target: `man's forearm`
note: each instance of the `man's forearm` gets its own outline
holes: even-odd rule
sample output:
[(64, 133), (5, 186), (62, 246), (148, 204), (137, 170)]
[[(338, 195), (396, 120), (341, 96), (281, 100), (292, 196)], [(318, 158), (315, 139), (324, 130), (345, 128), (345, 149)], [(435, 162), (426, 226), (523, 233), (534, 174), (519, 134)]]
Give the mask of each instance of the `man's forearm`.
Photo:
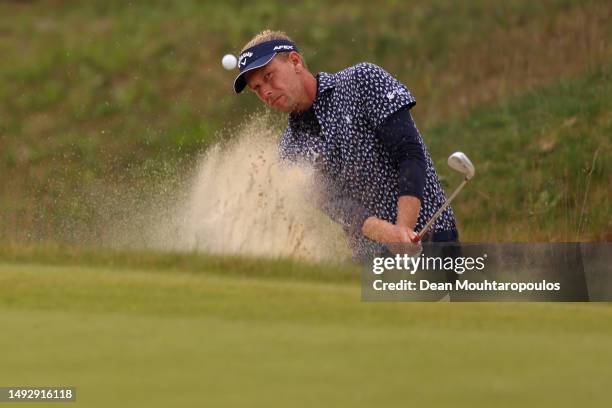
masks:
[(412, 230), (415, 228), (419, 212), (420, 212), (421, 202), (417, 197), (411, 196), (400, 196), (398, 200), (398, 204), (397, 219), (396, 223), (399, 227), (408, 228)]
[(407, 230), (398, 227), (398, 226), (381, 219), (374, 216), (367, 218), (363, 224), (361, 231), (364, 236), (374, 241), (385, 244), (404, 242), (409, 238)]

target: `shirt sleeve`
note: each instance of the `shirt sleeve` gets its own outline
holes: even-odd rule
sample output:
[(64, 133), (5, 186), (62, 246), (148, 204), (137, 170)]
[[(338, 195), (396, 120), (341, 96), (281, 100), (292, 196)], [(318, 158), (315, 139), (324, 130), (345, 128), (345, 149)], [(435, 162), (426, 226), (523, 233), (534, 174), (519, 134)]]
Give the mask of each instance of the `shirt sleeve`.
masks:
[(405, 86), (386, 71), (377, 65), (369, 63), (362, 63), (355, 66), (355, 84), (361, 96), (362, 105), (368, 120), (374, 128), (378, 128), (389, 116), (402, 108), (412, 108), (417, 102)]
[(398, 164), (399, 168), (399, 196), (408, 195), (417, 197), (422, 203), (425, 182), (426, 170), (426, 165), (425, 156), (420, 139), (419, 133), (408, 109), (402, 109), (390, 115), (386, 120), (376, 131), (377, 136), (381, 141), (390, 155), (393, 162)]

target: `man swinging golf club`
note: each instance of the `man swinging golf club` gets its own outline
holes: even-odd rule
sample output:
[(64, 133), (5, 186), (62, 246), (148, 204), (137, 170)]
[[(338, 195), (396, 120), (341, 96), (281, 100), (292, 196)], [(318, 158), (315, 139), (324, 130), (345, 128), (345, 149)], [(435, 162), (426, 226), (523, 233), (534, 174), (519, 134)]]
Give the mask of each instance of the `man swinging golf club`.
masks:
[(238, 94), (247, 86), (269, 107), (288, 114), (288, 125), (280, 139), (279, 152), (281, 159), (294, 162), (305, 161), (315, 166), (318, 190), (318, 204), (334, 220), (343, 226), (356, 259), (361, 260), (388, 250), (396, 252), (395, 244), (406, 244), (420, 238), (424, 241), (450, 242), (459, 240), (455, 219), (450, 205), (444, 209), (422, 238), (416, 235), (445, 203), (446, 199), (429, 153), (409, 111), (417, 103), (406, 87), (379, 66), (369, 63), (360, 63), (333, 74), (323, 72), (313, 75), (309, 70), (295, 43), (283, 32), (266, 30), (257, 35), (244, 46), (238, 61), (239, 73), (234, 82), (234, 90)]

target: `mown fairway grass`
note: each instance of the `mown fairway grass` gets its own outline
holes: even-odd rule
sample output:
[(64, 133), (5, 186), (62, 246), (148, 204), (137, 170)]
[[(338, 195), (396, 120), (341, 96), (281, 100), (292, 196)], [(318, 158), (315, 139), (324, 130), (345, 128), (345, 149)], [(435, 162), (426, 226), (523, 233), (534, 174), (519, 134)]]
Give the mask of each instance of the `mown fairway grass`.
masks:
[[(607, 362), (612, 358), (612, 309), (606, 304), (550, 304), (364, 303), (360, 302), (359, 270), (349, 266), (317, 266), (318, 276), (309, 275), (310, 266), (283, 261), (209, 259), (210, 269), (195, 255), (167, 254), (172, 264), (183, 264), (183, 268), (164, 266), (164, 257), (158, 254), (101, 253), (74, 250), (62, 259), (65, 249), (4, 249), (0, 258), (0, 350), (0, 385), (72, 385), (78, 387), (78, 406), (97, 407), (120, 406), (262, 406), (364, 406), (576, 406), (588, 401), (590, 406), (608, 406), (607, 388), (612, 380), (612, 370)], [(234, 271), (218, 267), (234, 261)]]

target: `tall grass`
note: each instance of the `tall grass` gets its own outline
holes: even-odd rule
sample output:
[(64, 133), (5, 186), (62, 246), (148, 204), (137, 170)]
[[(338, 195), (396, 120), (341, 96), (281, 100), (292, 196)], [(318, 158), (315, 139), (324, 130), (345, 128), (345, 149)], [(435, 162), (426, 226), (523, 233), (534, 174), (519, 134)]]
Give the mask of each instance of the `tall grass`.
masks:
[[(609, 96), (612, 91), (612, 72), (609, 66), (602, 68), (582, 78), (563, 80), (537, 91), (530, 92), (520, 97), (501, 101), (492, 106), (479, 108), (465, 118), (430, 129), (427, 133), (434, 151), (439, 152), (459, 149), (469, 154), (478, 167), (477, 175), (466, 194), (454, 205), (469, 240), (544, 240), (563, 241), (586, 240), (610, 240), (612, 229), (610, 190), (612, 159), (610, 137), (612, 133), (612, 100)], [(441, 159), (438, 167), (448, 184), (453, 178)]]

